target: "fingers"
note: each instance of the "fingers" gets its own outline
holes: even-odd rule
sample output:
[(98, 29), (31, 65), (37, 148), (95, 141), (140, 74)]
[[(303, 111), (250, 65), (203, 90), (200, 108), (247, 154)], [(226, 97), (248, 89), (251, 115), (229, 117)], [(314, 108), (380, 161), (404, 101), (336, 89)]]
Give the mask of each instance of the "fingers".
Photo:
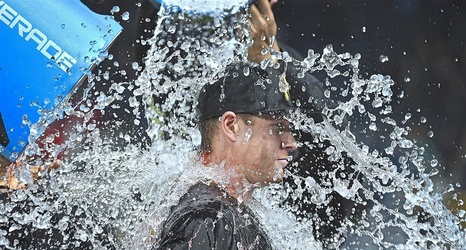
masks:
[(275, 51), (279, 51), (279, 47), (276, 41), (272, 41), (270, 37), (275, 37), (277, 30), (276, 21), (275, 23), (274, 15), (271, 8), (271, 4), (275, 3), (277, 1), (260, 0), (256, 0), (254, 4), (249, 7), (250, 19), (251, 38), (253, 39), (253, 45), (249, 48), (248, 55), (248, 59), (258, 63), (262, 61), (271, 57), (270, 53), (264, 53), (264, 51), (267, 52), (271, 46), (272, 46)]
[(31, 173), (35, 174), (41, 171), (55, 169), (60, 165), (59, 161), (54, 161), (54, 162), (39, 166), (35, 166), (31, 168)]
[[(22, 161), (17, 161), (9, 165), (7, 172), (7, 179), (6, 183), (9, 188), (14, 190), (27, 188), (27, 185), (24, 183), (19, 181), (17, 177), (15, 176), (14, 169), (19, 169), (20, 173), (22, 170)], [(54, 162), (39, 166), (34, 166), (29, 169), (32, 179), (35, 183), (40, 177), (41, 179), (40, 172), (45, 171), (49, 171), (53, 169), (57, 169), (60, 164), (59, 160)]]
[[(276, 26), (273, 12), (272, 12), (270, 4), (266, 1), (265, 1), (267, 6), (266, 8), (257, 6), (254, 4), (249, 7), (249, 12), (251, 16), (250, 19), (251, 20), (253, 25), (259, 26), (263, 26), (264, 28), (263, 30), (273, 34), (271, 35), (275, 35), (276, 31)], [(270, 27), (271, 28), (266, 28), (266, 27)]]
[(268, 36), (269, 31), (267, 28), (267, 22), (265, 17), (264, 17), (256, 6), (252, 5), (250, 8), (249, 12), (251, 16), (249, 20), (251, 29), (251, 34), (252, 32), (253, 39), (255, 39), (262, 35)]
[(42, 171), (50, 171), (50, 170), (58, 168), (58, 166), (61, 164), (57, 161), (54, 161), (54, 162), (39, 166), (34, 166), (30, 169), (32, 177), (33, 177), (33, 181), (37, 181), (40, 177), (39, 173)]
[(6, 180), (6, 185), (8, 188), (13, 190), (25, 188), (26, 187), (25, 184), (22, 183), (18, 181), (18, 180), (14, 174), (14, 169), (16, 168), (21, 169), (21, 161), (15, 161), (9, 165), (7, 169)]
[(270, 4), (268, 0), (256, 0), (252, 6), (250, 7), (257, 6), (257, 8), (260, 13), (265, 16), (273, 16), (273, 13), (271, 7), (271, 2)]

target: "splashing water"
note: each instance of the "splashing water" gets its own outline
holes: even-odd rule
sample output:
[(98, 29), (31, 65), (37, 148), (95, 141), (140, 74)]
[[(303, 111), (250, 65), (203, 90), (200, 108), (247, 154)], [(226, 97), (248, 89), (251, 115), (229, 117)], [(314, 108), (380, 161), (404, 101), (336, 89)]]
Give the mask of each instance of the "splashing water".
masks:
[[(225, 177), (220, 174), (221, 165), (210, 169), (199, 165), (196, 152), (200, 142), (200, 135), (196, 128), (194, 110), (197, 94), (203, 85), (212, 81), (227, 64), (245, 60), (247, 48), (251, 43), (247, 27), (248, 21), (245, 9), (233, 6), (228, 15), (194, 15), (189, 11), (174, 12), (162, 6), (154, 36), (147, 43), (151, 46), (145, 61), (145, 67), (139, 78), (129, 86), (115, 84), (107, 94), (99, 93), (96, 107), (90, 108), (86, 97), (75, 107), (65, 105), (61, 111), (84, 119), (73, 128), (66, 143), (68, 147), (47, 147), (47, 153), (54, 156), (65, 153), (69, 156), (57, 170), (53, 170), (34, 184), (27, 170), (19, 173), (31, 188), (12, 193), (10, 203), (0, 204), (0, 221), (5, 222), (11, 217), (16, 222), (0, 231), (0, 245), (9, 245), (5, 237), (27, 227), (30, 232), (40, 232), (44, 235), (64, 234), (67, 247), (78, 247), (88, 240), (95, 248), (113, 246), (126, 249), (149, 248), (157, 238), (161, 226), (170, 209), (189, 188), (199, 180), (208, 179), (225, 184)], [(298, 67), (297, 78), (301, 78), (310, 73), (325, 72), (328, 77), (325, 97), (339, 99), (338, 105), (325, 107), (323, 111), (326, 117), (324, 123), (316, 123), (299, 109), (289, 117), (297, 131), (310, 134), (313, 138), (300, 142), (302, 148), (312, 152), (318, 149), (323, 152), (317, 158), (332, 166), (326, 169), (316, 168), (306, 171), (318, 171), (318, 176), (299, 173), (303, 166), (313, 165), (304, 156), (294, 162), (286, 171), (288, 181), (255, 191), (252, 199), (246, 202), (261, 220), (276, 249), (361, 248), (426, 249), (465, 249), (466, 237), (460, 225), (465, 217), (453, 215), (442, 203), (442, 194), (436, 193), (432, 178), (438, 171), (425, 154), (426, 150), (409, 137), (410, 128), (390, 117), (393, 80), (388, 76), (376, 74), (366, 79), (360, 75), (359, 63), (360, 55), (338, 54), (329, 44), (320, 55), (311, 50), (302, 62), (292, 58), (286, 53), (277, 53), (273, 55), (277, 60)], [(148, 130), (152, 143), (148, 149), (142, 149), (137, 145), (130, 145), (121, 150), (115, 150), (111, 144), (100, 139), (104, 129), (89, 125), (94, 111), (110, 106), (115, 99), (121, 98), (121, 88), (128, 88), (137, 97), (142, 97), (143, 104), (134, 99), (130, 103), (135, 113), (140, 105), (145, 105), (146, 116), (150, 123)], [(381, 142), (386, 147), (378, 150), (361, 142), (350, 130), (350, 125), (363, 127), (375, 133), (373, 139), (382, 131), (388, 133)], [(332, 236), (322, 242), (317, 233), (327, 222), (340, 221)], [(27, 155), (43, 154), (37, 144), (31, 140)], [(30, 126), (35, 135), (43, 133), (45, 128), (39, 124)], [(14, 207), (26, 203), (31, 204), (28, 210), (18, 210)], [(276, 66), (271, 60), (260, 64), (263, 68)], [(323, 211), (329, 221), (323, 221), (316, 211)], [(331, 205), (337, 194), (340, 198), (337, 206)], [(345, 213), (334, 213), (339, 207), (344, 208)], [(444, 193), (452, 193), (455, 188), (449, 187)], [(338, 79), (343, 79), (344, 87), (339, 86)], [(53, 215), (65, 211), (60, 217)]]

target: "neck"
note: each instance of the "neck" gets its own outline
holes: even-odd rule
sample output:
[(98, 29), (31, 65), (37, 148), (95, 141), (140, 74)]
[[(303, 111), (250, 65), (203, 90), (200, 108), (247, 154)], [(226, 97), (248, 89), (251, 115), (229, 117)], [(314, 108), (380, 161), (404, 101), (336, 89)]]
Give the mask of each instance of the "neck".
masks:
[(228, 194), (236, 199), (241, 202), (247, 201), (256, 187), (245, 180), (243, 175), (241, 175), (237, 174), (234, 170), (232, 171), (228, 171), (229, 175), (229, 181), (226, 186), (225, 189)]
[(228, 194), (236, 199), (240, 202), (247, 201), (250, 197), (252, 193), (257, 186), (250, 183), (246, 180), (244, 175), (238, 170), (242, 166), (234, 166), (230, 165), (228, 161), (220, 159), (210, 152), (202, 153), (202, 161), (205, 166), (209, 166), (213, 165), (218, 166), (224, 165), (221, 170), (223, 174), (227, 176), (225, 183), (223, 183), (224, 189)]

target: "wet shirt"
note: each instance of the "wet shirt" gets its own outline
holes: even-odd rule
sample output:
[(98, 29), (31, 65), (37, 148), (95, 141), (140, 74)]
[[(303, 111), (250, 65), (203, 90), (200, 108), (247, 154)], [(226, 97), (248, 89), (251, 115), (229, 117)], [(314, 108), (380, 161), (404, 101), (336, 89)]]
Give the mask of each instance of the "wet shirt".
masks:
[(160, 241), (157, 247), (153, 249), (197, 249), (201, 250), (214, 249), (228, 250), (241, 249), (272, 249), (268, 238), (249, 209), (245, 205), (239, 204), (237, 200), (215, 186), (199, 183), (191, 188), (180, 200), (179, 204), (173, 208), (163, 227)]

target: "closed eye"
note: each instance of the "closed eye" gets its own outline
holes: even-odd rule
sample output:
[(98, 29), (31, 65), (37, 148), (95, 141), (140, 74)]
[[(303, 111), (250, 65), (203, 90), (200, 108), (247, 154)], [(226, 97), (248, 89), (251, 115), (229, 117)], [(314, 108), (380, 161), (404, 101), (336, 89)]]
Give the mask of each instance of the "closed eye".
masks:
[(277, 134), (279, 135), (285, 132), (287, 127), (288, 126), (286, 126), (281, 122), (273, 124), (273, 128), (276, 135)]

